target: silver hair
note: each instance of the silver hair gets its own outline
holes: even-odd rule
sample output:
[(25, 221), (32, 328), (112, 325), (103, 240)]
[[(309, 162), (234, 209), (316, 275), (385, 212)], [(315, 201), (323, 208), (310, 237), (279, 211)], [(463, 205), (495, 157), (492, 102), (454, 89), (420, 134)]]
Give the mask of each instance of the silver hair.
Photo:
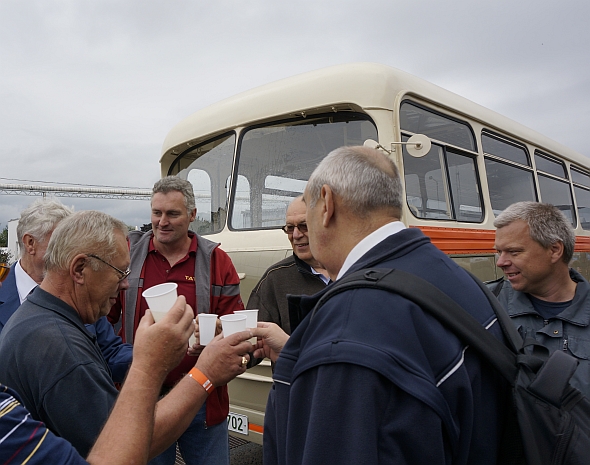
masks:
[(571, 224), (563, 212), (553, 205), (529, 201), (513, 203), (497, 216), (493, 224), (497, 229), (507, 226), (517, 220), (522, 220), (528, 224), (531, 238), (545, 248), (549, 248), (553, 244), (557, 242), (562, 242), (564, 247), (563, 260), (568, 265), (573, 256), (575, 244), (575, 234)]
[(184, 180), (176, 176), (168, 176), (161, 179), (154, 184), (152, 192), (152, 197), (157, 193), (161, 193), (165, 194), (170, 192), (177, 191), (183, 193), (185, 206), (189, 214), (194, 210), (196, 206), (193, 187), (191, 183), (187, 180)]
[(21, 259), (25, 252), (25, 246), (23, 240), (24, 234), (30, 234), (37, 242), (43, 242), (60, 221), (69, 216), (73, 213), (73, 209), (66, 206), (59, 202), (54, 200), (38, 199), (22, 211), (17, 227), (17, 238)]
[(373, 212), (382, 209), (388, 209), (394, 217), (400, 218), (402, 205), (402, 185), (398, 170), (393, 161), (382, 153), (374, 149), (366, 147), (341, 147), (330, 152), (320, 163), (311, 175), (306, 188), (309, 198), (308, 203), (310, 207), (314, 207), (319, 198), (322, 185), (328, 185), (336, 195), (340, 196), (345, 206), (358, 217), (365, 218)]
[[(89, 210), (75, 213), (60, 222), (51, 236), (44, 259), (46, 270), (68, 270), (72, 260), (76, 255), (93, 253), (97, 255), (109, 262), (116, 254), (116, 238), (115, 234), (118, 230), (127, 238), (128, 228), (123, 222), (103, 212)], [(91, 266), (95, 271), (105, 266), (97, 260), (91, 260)]]

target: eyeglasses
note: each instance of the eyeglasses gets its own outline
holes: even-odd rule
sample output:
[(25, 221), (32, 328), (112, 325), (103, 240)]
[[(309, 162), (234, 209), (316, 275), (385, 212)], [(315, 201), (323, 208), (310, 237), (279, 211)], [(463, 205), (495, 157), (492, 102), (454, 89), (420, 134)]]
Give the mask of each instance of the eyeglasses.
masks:
[(119, 282), (123, 281), (124, 279), (128, 277), (131, 271), (129, 267), (124, 271), (114, 266), (98, 256), (93, 254), (87, 254), (88, 257), (94, 258), (109, 266), (121, 275)]
[(287, 224), (281, 228), (287, 234), (293, 234), (295, 228), (296, 228), (302, 233), (306, 233), (308, 232), (308, 228), (306, 222), (303, 222), (296, 225)]

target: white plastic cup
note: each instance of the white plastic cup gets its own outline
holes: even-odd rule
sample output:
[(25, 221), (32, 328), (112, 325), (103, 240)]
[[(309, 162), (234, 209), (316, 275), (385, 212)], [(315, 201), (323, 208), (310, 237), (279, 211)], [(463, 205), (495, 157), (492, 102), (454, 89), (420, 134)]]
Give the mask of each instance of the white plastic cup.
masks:
[[(258, 315), (258, 309), (250, 309), (248, 310), (242, 310), (234, 311), (234, 314), (246, 315), (246, 329), (255, 328), (257, 327)], [(249, 341), (253, 344), (257, 343), (257, 337), (252, 337)]]
[(215, 337), (215, 333), (217, 324), (217, 314), (198, 313), (199, 333), (200, 345), (204, 346), (211, 342), (211, 340)]
[(152, 313), (153, 317), (156, 322), (160, 321), (167, 313), (174, 304), (177, 298), (177, 289), (178, 285), (175, 283), (162, 283), (147, 289), (142, 292), (142, 295), (146, 300), (148, 307)]
[(231, 314), (220, 316), (224, 337), (226, 337), (237, 332), (244, 331), (246, 328), (246, 315)]

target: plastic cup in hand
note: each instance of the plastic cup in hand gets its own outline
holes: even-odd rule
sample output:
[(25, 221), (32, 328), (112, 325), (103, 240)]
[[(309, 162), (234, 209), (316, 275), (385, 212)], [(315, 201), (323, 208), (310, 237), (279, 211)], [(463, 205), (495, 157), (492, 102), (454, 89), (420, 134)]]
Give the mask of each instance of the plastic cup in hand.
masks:
[(217, 323), (217, 314), (212, 314), (202, 313), (198, 315), (200, 345), (204, 346), (211, 342), (211, 341), (215, 336), (216, 327)]
[[(244, 310), (234, 311), (234, 314), (245, 315), (246, 317), (246, 329), (252, 328), (256, 328), (258, 319), (258, 309), (251, 309), (249, 310)], [(253, 337), (249, 340), (252, 344), (256, 344), (257, 340), (257, 337)]]
[(152, 313), (153, 317), (156, 322), (160, 321), (166, 314), (174, 304), (177, 298), (177, 289), (178, 285), (175, 283), (163, 283), (149, 288), (142, 292), (142, 296), (146, 299), (148, 307)]
[(226, 337), (237, 332), (244, 331), (246, 328), (246, 315), (231, 314), (220, 316), (220, 318), (224, 335)]

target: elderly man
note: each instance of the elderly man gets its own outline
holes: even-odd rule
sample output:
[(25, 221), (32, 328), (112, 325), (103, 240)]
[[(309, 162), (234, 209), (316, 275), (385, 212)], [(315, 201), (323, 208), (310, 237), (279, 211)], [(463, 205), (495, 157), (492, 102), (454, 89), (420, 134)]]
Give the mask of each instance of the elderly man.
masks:
[[(275, 464), (330, 463), (347, 464), (496, 464), (505, 396), (508, 392), (506, 385), (481, 358), (414, 303), (390, 292), (372, 289), (353, 289), (333, 296), (312, 316), (310, 312), (324, 292), (312, 297), (299, 297), (299, 314), (304, 317), (300, 323), (291, 320), (293, 332), (278, 356), (265, 417), (264, 461)], [(396, 268), (415, 274), (432, 283), (463, 307), (497, 337), (502, 334), (488, 300), (477, 284), (457, 265), (441, 252), (417, 229), (406, 229), (401, 222), (402, 190), (399, 174), (391, 160), (376, 150), (362, 147), (344, 147), (331, 152), (312, 173), (304, 193), (311, 250), (315, 258), (324, 265), (333, 280), (367, 267)], [(274, 325), (262, 323), (252, 332), (268, 343), (272, 339), (264, 332)]]
[[(73, 213), (71, 209), (56, 201), (39, 199), (22, 211), (17, 228), (17, 236), (21, 258), (12, 266), (4, 285), (0, 290), (0, 333), (8, 320), (25, 300), (31, 291), (42, 281), (44, 274), (44, 254), (53, 231), (59, 222)], [(116, 335), (106, 317), (102, 317), (92, 325), (87, 325), (87, 329), (96, 334), (98, 344), (111, 372), (113, 381), (121, 383), (124, 379), (132, 359), (132, 345), (122, 343), (121, 338)]]
[(263, 321), (274, 322), (284, 330), (287, 334), (291, 334), (287, 295), (312, 295), (322, 290), (329, 282), (327, 271), (314, 258), (310, 250), (306, 220), (306, 208), (302, 195), (292, 201), (286, 211), (286, 223), (283, 230), (287, 235), (293, 249), (293, 255), (272, 265), (264, 274), (250, 295), (247, 306), (248, 309), (259, 309), (258, 320)]
[(163, 380), (169, 371), (184, 355), (186, 340), (192, 329), (192, 313), (181, 296), (162, 321), (154, 325), (151, 316), (144, 317), (138, 330), (135, 347), (135, 356), (124, 385), (106, 424), (86, 460), (65, 439), (57, 437), (40, 422), (33, 419), (28, 411), (22, 406), (17, 393), (6, 386), (0, 385), (0, 436), (2, 443), (0, 450), (0, 463), (26, 463), (30, 465), (45, 465), (51, 463), (69, 465), (90, 463), (94, 465), (143, 464), (147, 462), (154, 424), (155, 407)]
[[(84, 457), (94, 442), (106, 420), (118, 393), (110, 377), (108, 368), (96, 344), (96, 337), (85, 328), (84, 324), (90, 324), (107, 314), (116, 301), (119, 292), (128, 288), (129, 252), (126, 238), (128, 229), (123, 223), (101, 212), (86, 211), (73, 214), (59, 223), (52, 235), (45, 255), (46, 273), (42, 282), (28, 297), (26, 301), (7, 323), (0, 337), (0, 379), (19, 393), (26, 407), (36, 419), (44, 421), (51, 430), (71, 442)], [(155, 456), (171, 445), (188, 426), (212, 389), (224, 384), (243, 371), (251, 345), (244, 341), (251, 333), (244, 332), (242, 338), (221, 340), (207, 349), (216, 353), (211, 357), (199, 358), (196, 366), (158, 404), (149, 456)]]
[(552, 205), (533, 202), (519, 202), (508, 207), (493, 222), (496, 227), (495, 246), (497, 253), (497, 265), (504, 272), (505, 280), (490, 286), (512, 319), (523, 338), (533, 338), (553, 352), (557, 350), (565, 350), (579, 360), (579, 365), (571, 380), (571, 384), (590, 398), (590, 298), (590, 285), (577, 271), (568, 267), (574, 252), (575, 236), (570, 222), (558, 208)]
[[(129, 287), (123, 294), (122, 324), (123, 338), (126, 342), (132, 342), (135, 330), (147, 307), (145, 299), (141, 298), (141, 291), (164, 282), (178, 283), (178, 292), (187, 298), (187, 303), (198, 313), (214, 313), (220, 316), (244, 308), (239, 292), (239, 278), (228, 255), (214, 243), (188, 230), (196, 215), (195, 200), (192, 184), (175, 176), (168, 176), (155, 183), (151, 200), (151, 212), (152, 232), (132, 231), (129, 236), (132, 272), (129, 278)], [(227, 425), (229, 402), (226, 386), (219, 386), (178, 441), (179, 450), (187, 465), (229, 465), (229, 441)], [(179, 365), (170, 374), (164, 383), (164, 391), (170, 390), (194, 365), (194, 357), (187, 355)], [(150, 465), (174, 465), (176, 448), (171, 446), (164, 454), (152, 461)], [(121, 307), (116, 305), (111, 314), (117, 317)]]

